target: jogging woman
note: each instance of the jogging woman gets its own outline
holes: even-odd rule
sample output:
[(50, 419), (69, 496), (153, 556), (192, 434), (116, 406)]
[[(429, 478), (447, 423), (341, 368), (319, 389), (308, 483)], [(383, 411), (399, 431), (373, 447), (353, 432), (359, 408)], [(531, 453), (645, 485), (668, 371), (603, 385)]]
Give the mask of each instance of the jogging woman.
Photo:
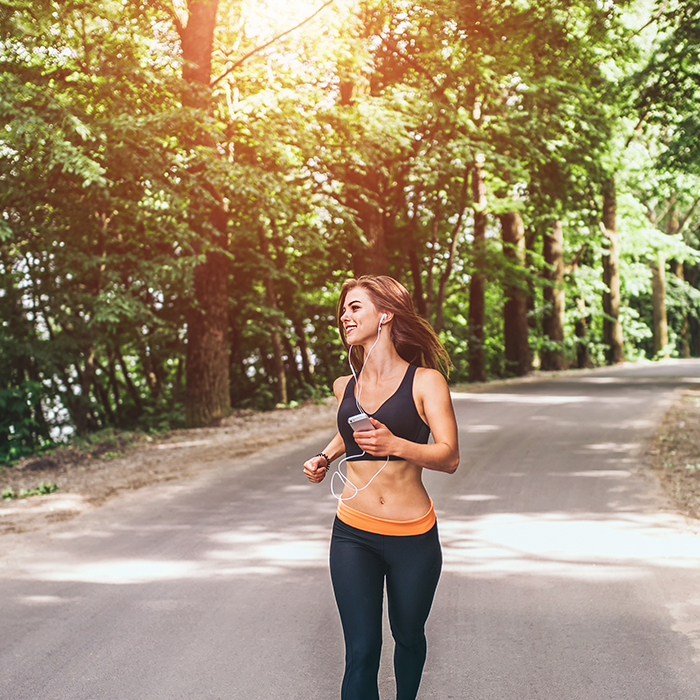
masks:
[[(416, 700), (427, 651), (424, 629), (441, 571), (442, 558), (433, 504), (422, 482), (423, 469), (453, 473), (459, 464), (457, 428), (447, 382), (438, 369), (448, 372), (449, 357), (430, 325), (416, 314), (408, 291), (394, 279), (385, 276), (367, 276), (344, 283), (338, 306), (338, 325), (350, 359), (352, 375), (339, 377), (333, 384), (338, 404), (338, 432), (322, 452), (304, 463), (304, 473), (311, 482), (320, 483), (330, 471), (331, 463), (345, 453), (346, 475), (339, 468), (331, 479), (331, 488), (339, 501), (331, 539), (330, 558), (331, 577), (344, 633), (346, 658), (341, 700), (379, 700), (377, 679), (381, 653), (383, 589), (386, 581), (389, 620), (395, 644), (394, 659), (397, 700)], [(432, 432), (433, 444), (427, 444)]]

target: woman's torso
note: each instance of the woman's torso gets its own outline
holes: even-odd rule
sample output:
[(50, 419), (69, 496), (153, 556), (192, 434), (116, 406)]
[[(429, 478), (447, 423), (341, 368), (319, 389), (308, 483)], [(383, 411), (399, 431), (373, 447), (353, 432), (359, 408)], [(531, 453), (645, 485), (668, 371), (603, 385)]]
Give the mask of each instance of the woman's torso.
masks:
[[(394, 457), (382, 468), (387, 456), (364, 459), (359, 455), (361, 451), (352, 438), (352, 431), (347, 424), (347, 418), (359, 411), (356, 401), (357, 389), (353, 377), (347, 377), (343, 390), (338, 413), (339, 430), (353, 459), (346, 462), (348, 479), (358, 488), (362, 488), (382, 469), (367, 488), (358, 492), (346, 485), (341, 498), (352, 508), (376, 517), (398, 520), (411, 520), (422, 516), (431, 508), (431, 502), (422, 481), (422, 468), (405, 460)], [(375, 385), (363, 381), (362, 392), (360, 399), (362, 409), (369, 415), (387, 426), (391, 432), (412, 442), (427, 443), (430, 431), (416, 399), (414, 376), (416, 368), (406, 364), (397, 368), (396, 375), (389, 380)]]

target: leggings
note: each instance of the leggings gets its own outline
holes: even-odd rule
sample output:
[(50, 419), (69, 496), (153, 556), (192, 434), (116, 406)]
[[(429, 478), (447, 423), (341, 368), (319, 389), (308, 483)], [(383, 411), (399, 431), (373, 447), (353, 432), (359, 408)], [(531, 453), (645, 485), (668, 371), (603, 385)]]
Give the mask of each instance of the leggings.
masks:
[(342, 700), (379, 700), (377, 680), (382, 642), (382, 617), (384, 581), (386, 577), (389, 622), (395, 643), (394, 667), (398, 700), (415, 700), (420, 683), (427, 650), (424, 628), (432, 603), (442, 566), (442, 556), (436, 523), (428, 532), (420, 535), (400, 536), (382, 535), (361, 530), (346, 524), (335, 517), (330, 552), (330, 572), (344, 633), (346, 660), (341, 696)]

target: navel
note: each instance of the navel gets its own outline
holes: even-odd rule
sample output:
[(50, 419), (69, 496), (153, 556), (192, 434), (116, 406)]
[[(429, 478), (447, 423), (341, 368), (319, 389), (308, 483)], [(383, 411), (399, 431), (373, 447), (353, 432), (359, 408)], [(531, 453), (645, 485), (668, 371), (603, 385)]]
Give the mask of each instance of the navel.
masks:
[(385, 503), (385, 499), (382, 497), (380, 497), (380, 504), (384, 505), (383, 504)]

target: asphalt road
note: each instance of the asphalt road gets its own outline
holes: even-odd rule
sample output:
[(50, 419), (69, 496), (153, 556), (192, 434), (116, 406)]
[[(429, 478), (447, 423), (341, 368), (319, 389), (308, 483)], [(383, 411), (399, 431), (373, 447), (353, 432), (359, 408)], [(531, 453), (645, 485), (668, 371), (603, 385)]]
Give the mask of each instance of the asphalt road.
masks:
[[(700, 384), (700, 360), (602, 370), (551, 380), (513, 384), (455, 397), (463, 461), (456, 475), (428, 474), (426, 480), (438, 513), (445, 563), (428, 629), (429, 653), (420, 700), (697, 700), (700, 693), (700, 538), (695, 527), (669, 511), (653, 478), (642, 468), (645, 444), (678, 387)], [(328, 536), (335, 506), (326, 483), (313, 487), (301, 475), (302, 460), (322, 449), (329, 435), (316, 433), (191, 479), (159, 485), (117, 499), (60, 527), (50, 536), (32, 537), (20, 555), (0, 557), (0, 699), (7, 700), (331, 700), (338, 697), (343, 664), (342, 638), (327, 571)], [(386, 642), (380, 680), (383, 700), (393, 699), (390, 658), (391, 644)]]

